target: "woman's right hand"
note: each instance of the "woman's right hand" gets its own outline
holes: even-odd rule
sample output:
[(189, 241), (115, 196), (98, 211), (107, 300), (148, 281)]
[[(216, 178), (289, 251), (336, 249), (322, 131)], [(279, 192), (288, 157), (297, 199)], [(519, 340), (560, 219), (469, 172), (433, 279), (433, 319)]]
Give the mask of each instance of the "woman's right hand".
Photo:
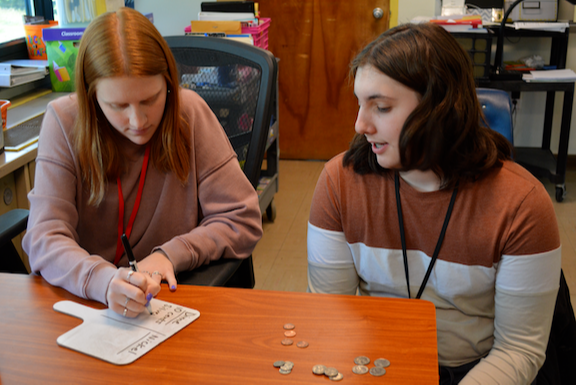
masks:
[(106, 296), (108, 307), (115, 312), (126, 317), (134, 318), (146, 309), (146, 305), (150, 300), (154, 296), (160, 291), (160, 285), (150, 285), (150, 281), (144, 273), (135, 272), (128, 268), (119, 268), (113, 277), (109, 284)]

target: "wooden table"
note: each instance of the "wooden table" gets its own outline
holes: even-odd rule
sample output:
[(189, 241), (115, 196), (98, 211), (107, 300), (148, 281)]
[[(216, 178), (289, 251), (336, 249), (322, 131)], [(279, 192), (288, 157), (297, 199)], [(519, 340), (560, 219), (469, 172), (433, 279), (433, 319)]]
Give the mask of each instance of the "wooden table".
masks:
[[(382, 384), (438, 384), (438, 372), (435, 309), (431, 302), (414, 300), (208, 287), (181, 285), (173, 294), (165, 286), (157, 298), (199, 310), (201, 315), (197, 320), (132, 364), (124, 366), (117, 366), (59, 346), (56, 342), (57, 337), (80, 324), (81, 320), (53, 311), (52, 305), (61, 300), (68, 299), (96, 308), (104, 308), (101, 304), (76, 297), (61, 289), (50, 285), (40, 277), (22, 275), (0, 274), (0, 383), (4, 385), (19, 384), (117, 384), (227, 384), (326, 383), (329, 378), (312, 374), (312, 368), (316, 363), (334, 367), (345, 376), (342, 383)], [(391, 365), (383, 377), (353, 374), (354, 358), (361, 355), (369, 357), (372, 361), (381, 357), (390, 360)], [(281, 344), (284, 323), (294, 323), (297, 334), (293, 341), (307, 341), (310, 346), (304, 349)], [(292, 361), (295, 365), (291, 373), (283, 376), (273, 365), (276, 360)]]

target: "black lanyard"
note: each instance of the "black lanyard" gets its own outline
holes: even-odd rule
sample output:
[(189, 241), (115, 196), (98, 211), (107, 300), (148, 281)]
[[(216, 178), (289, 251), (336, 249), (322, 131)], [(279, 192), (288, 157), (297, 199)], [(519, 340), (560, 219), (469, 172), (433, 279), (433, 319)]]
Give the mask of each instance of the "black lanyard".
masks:
[[(415, 299), (420, 299), (438, 256), (452, 212), (458, 189), (458, 183), (453, 192), (441, 232), (435, 250), (424, 278), (417, 295)], [(395, 176), (395, 185), (396, 199), (399, 222), (403, 256), (406, 280), (408, 292), (408, 298), (411, 298), (409, 278), (409, 273), (404, 228), (402, 211), (400, 199), (399, 180), (399, 175), (396, 171)]]

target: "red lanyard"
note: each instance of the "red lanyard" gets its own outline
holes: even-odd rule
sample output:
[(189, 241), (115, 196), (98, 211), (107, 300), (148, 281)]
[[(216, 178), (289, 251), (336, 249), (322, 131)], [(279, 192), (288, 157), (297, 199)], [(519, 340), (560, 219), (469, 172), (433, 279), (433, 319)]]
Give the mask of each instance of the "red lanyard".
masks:
[(117, 179), (119, 202), (119, 210), (118, 233), (116, 256), (113, 264), (117, 265), (124, 251), (121, 238), (124, 232), (129, 239), (136, 215), (138, 211), (142, 195), (150, 153), (150, 144), (145, 148), (145, 152), (140, 177), (138, 190), (136, 200), (129, 219), (128, 225), (125, 232), (123, 231), (124, 213), (124, 200), (122, 192), (120, 176)]

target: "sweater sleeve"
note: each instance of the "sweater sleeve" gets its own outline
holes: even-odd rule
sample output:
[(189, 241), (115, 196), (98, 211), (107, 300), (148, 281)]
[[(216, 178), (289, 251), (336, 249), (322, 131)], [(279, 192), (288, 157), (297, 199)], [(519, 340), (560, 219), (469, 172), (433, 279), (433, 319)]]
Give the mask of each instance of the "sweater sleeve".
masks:
[(338, 192), (334, 179), (330, 178), (325, 168), (319, 178), (314, 194), (311, 207), (310, 221), (308, 225), (307, 243), (308, 259), (308, 291), (315, 293), (346, 294), (356, 294), (359, 283), (359, 277), (354, 264), (352, 253), (345, 237), (340, 221)]
[[(53, 106), (49, 105), (45, 113), (39, 139), (38, 154), (36, 160), (35, 185), (28, 197), (30, 202), (30, 212), (27, 230), (23, 240), (24, 251), (28, 254), (32, 272), (43, 276), (50, 284), (61, 287), (78, 296), (106, 303), (106, 293), (108, 285), (116, 270), (115, 266), (98, 255), (91, 255), (79, 245), (79, 237), (76, 231), (79, 219), (79, 215), (76, 204), (77, 194), (77, 177), (72, 148), (65, 134), (65, 129), (69, 129), (74, 119), (75, 104), (70, 103), (57, 114)], [(59, 103), (60, 108), (65, 103)]]
[(226, 135), (216, 117), (204, 101), (196, 94), (186, 90), (183, 96), (188, 102), (187, 113), (192, 132), (193, 152), (193, 163), (197, 177), (197, 185), (200, 220), (199, 225), (187, 233), (179, 235), (162, 245), (161, 249), (167, 254), (173, 263), (177, 272), (190, 270), (220, 258), (236, 258), (241, 259), (249, 257), (262, 234), (262, 220), (257, 193), (241, 169), (238, 160)]
[[(461, 384), (530, 384), (536, 376), (544, 361), (560, 279), (561, 259), (561, 250), (554, 211), (548, 195), (542, 188), (539, 193), (535, 192), (529, 195), (516, 216), (516, 221), (509, 240), (510, 249), (523, 253), (516, 254), (509, 251), (503, 255), (497, 267), (495, 291), (494, 344), (488, 355), (479, 362), (462, 381)], [(545, 240), (541, 234), (548, 234)]]

